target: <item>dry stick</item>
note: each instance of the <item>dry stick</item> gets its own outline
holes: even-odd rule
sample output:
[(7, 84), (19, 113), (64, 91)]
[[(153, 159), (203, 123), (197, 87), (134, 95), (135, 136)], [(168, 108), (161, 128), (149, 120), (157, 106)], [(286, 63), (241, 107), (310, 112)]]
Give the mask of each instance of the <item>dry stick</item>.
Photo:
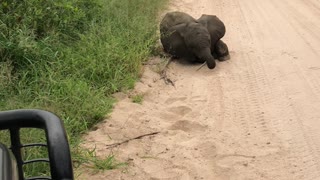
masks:
[(162, 70), (161, 69), (160, 74), (161, 78), (159, 79), (164, 79), (164, 80), (166, 84), (170, 83), (171, 85), (175, 87), (175, 85), (172, 80), (168, 78), (166, 74), (166, 70), (169, 64), (171, 63), (172, 59), (169, 59)]
[(206, 63), (205, 61), (196, 71), (199, 71)]
[(133, 138), (129, 139), (126, 140), (121, 142), (108, 145), (107, 146), (106, 144), (107, 148), (115, 147), (121, 145), (125, 143), (128, 143), (130, 141), (143, 138), (144, 137), (158, 134), (161, 132), (151, 132), (153, 133), (144, 134)]
[[(166, 63), (164, 67), (160, 72), (161, 76), (167, 76), (166, 75), (166, 70), (169, 64), (171, 63), (172, 59), (169, 59)], [(161, 77), (163, 78), (165, 77)]]

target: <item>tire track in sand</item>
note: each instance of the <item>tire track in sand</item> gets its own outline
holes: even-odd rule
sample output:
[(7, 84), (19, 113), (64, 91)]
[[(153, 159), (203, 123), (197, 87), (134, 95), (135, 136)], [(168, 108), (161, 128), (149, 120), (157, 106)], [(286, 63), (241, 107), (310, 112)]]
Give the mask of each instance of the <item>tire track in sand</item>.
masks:
[[(318, 162), (312, 159), (318, 159), (318, 154), (314, 152), (314, 147), (310, 147), (310, 144), (314, 144), (316, 142), (313, 138), (312, 132), (308, 132), (305, 126), (302, 122), (305, 117), (301, 117), (298, 113), (302, 110), (292, 106), (292, 100), (287, 94), (294, 89), (300, 89), (309, 86), (305, 83), (305, 79), (298, 77), (303, 74), (295, 64), (291, 62), (294, 58), (290, 56), (286, 57), (286, 53), (281, 56), (283, 60), (278, 58), (275, 62), (283, 65), (286, 69), (277, 68), (277, 71), (282, 71), (280, 74), (271, 70), (269, 73), (273, 78), (288, 77), (288, 74), (297, 74), (298, 78), (293, 75), (289, 78), (284, 78), (282, 83), (281, 81), (271, 87), (285, 87), (287, 82), (294, 82), (285, 88), (277, 88), (278, 91), (283, 91), (281, 96), (277, 96), (276, 90), (273, 97), (280, 97), (275, 102), (280, 105), (277, 107), (282, 110), (276, 116), (272, 116), (274, 120), (279, 120), (274, 128), (279, 129), (280, 134), (286, 131), (286, 135), (291, 135), (291, 139), (287, 139), (291, 144), (289, 154), (284, 157), (279, 157), (287, 161), (287, 168), (294, 168), (288, 172), (294, 173), (292, 179), (298, 179), (302, 177), (305, 179), (317, 179), (319, 176)], [(281, 42), (290, 36), (292, 36), (297, 40), (298, 38), (295, 29), (290, 26), (284, 30), (289, 30), (295, 32), (286, 34), (284, 33), (277, 37), (273, 39)], [(272, 19), (281, 18), (277, 12), (283, 11), (284, 7), (273, 12), (273, 16), (265, 16), (266, 20), (261, 22), (266, 22), (267, 18)], [(293, 50), (293, 48), (284, 43), (283, 46), (279, 46), (280, 50), (285, 52), (288, 50)], [(265, 49), (265, 45), (270, 46), (276, 43), (270, 44), (261, 42), (256, 40), (256, 43), (261, 49)], [(264, 3), (259, 2), (264, 9), (268, 12), (268, 3), (262, 4)], [(266, 28), (264, 35), (268, 36), (268, 32), (274, 32), (267, 29), (271, 26), (269, 24)], [(282, 117), (289, 118), (290, 122), (281, 120)], [(269, 61), (263, 61), (265, 67), (268, 66)], [(269, 5), (269, 7), (274, 8), (274, 4)], [(252, 16), (250, 17), (262, 17), (258, 15)], [(255, 4), (254, 9), (260, 6)], [(277, 109), (278, 108), (273, 108), (272, 113)], [(278, 28), (284, 25), (278, 24)], [(303, 38), (302, 41), (297, 42), (303, 44)], [(304, 163), (300, 165), (301, 160)], [(289, 177), (283, 177), (284, 180)], [(246, 7), (250, 7), (248, 3)], [(273, 40), (271, 36), (269, 40)], [(279, 61), (287, 61), (285, 63)], [(262, 10), (258, 12), (264, 12)], [(280, 29), (282, 32), (284, 29)], [(280, 35), (277, 32), (276, 35)], [(275, 50), (273, 53), (277, 53)], [(302, 89), (304, 90), (309, 91), (306, 89)]]

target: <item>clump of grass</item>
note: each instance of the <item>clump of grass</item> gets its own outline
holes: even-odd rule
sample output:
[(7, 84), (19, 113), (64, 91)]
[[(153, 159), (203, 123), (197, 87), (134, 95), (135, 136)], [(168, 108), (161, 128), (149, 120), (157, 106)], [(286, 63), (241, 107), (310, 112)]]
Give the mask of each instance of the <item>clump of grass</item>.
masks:
[[(158, 12), (168, 0), (138, 0), (134, 1), (120, 0), (68, 0), (46, 1), (40, 0), (21, 1), (5, 0), (0, 2), (0, 85), (0, 106), (1, 110), (25, 108), (36, 108), (50, 111), (58, 115), (64, 122), (69, 138), (73, 156), (77, 154), (76, 148), (79, 144), (81, 135), (95, 124), (103, 119), (111, 110), (114, 101), (111, 97), (112, 93), (133, 88), (135, 83), (139, 76), (142, 62), (146, 60), (152, 51), (157, 40), (157, 20)], [(28, 131), (23, 134), (26, 140), (30, 142), (43, 136), (37, 132)], [(41, 170), (35, 166), (26, 171)], [(99, 164), (103, 162), (95, 161)]]
[(132, 98), (131, 96), (132, 102), (140, 104), (142, 104), (144, 96), (143, 94), (135, 94), (137, 95), (133, 95)]
[(93, 161), (93, 165), (94, 163), (93, 169), (102, 170), (108, 170), (115, 169), (120, 167), (125, 166), (128, 164), (126, 163), (118, 163), (115, 159), (114, 155), (111, 155), (107, 156), (108, 157), (102, 159), (98, 158), (94, 158)]
[(105, 157), (106, 158), (98, 157), (96, 154), (96, 153), (95, 149), (89, 150), (90, 149), (77, 148), (77, 155), (75, 156), (75, 160), (76, 166), (82, 164), (86, 164), (87, 166), (88, 167), (94, 170), (107, 170), (116, 169), (122, 167), (127, 166), (127, 162), (120, 162), (117, 160), (116, 160), (115, 156), (111, 154)]

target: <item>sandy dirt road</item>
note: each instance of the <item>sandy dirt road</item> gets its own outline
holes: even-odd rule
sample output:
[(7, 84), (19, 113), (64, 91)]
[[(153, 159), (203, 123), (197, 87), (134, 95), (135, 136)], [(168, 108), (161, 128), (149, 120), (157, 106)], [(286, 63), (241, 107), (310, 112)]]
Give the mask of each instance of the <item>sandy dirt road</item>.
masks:
[[(147, 66), (141, 80), (136, 87), (135, 92), (145, 94), (142, 105), (134, 103), (127, 97), (120, 98), (110, 118), (99, 125), (97, 130), (87, 133), (85, 147), (95, 147), (99, 156), (104, 157), (112, 153), (120, 160), (130, 163), (127, 167), (99, 173), (86, 171), (80, 178), (87, 179), (129, 179), (142, 180), (146, 179), (187, 180), (200, 179), (211, 180), (320, 180), (320, 0), (177, 0), (170, 3), (171, 10), (178, 10), (186, 12), (197, 18), (204, 14), (215, 14), (226, 23), (227, 33), (223, 39), (229, 46), (231, 53), (231, 59), (225, 62), (218, 62), (216, 69), (210, 70), (205, 67), (197, 71), (198, 66), (173, 62), (169, 67), (167, 75), (174, 82), (175, 86), (165, 84), (151, 66)], [(158, 134), (137, 139), (113, 148), (108, 149), (106, 145), (118, 142), (152, 132), (161, 132)]]

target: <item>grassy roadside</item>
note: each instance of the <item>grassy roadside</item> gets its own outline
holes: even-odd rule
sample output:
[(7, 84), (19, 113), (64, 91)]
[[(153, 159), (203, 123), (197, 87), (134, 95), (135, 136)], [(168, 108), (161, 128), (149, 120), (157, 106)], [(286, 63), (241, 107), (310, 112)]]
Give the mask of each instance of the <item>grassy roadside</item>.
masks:
[[(114, 101), (111, 97), (112, 93), (132, 88), (141, 70), (141, 63), (148, 58), (157, 39), (156, 33), (158, 12), (162, 9), (168, 0), (137, 0), (133, 1), (121, 0), (77, 0), (39, 1), (33, 0), (17, 2), (10, 0), (5, 0), (0, 3), (1, 18), (0, 25), (0, 85), (0, 110), (5, 110), (23, 108), (38, 108), (51, 111), (55, 113), (64, 120), (70, 143), (76, 161), (87, 161), (79, 157), (78, 145), (81, 134), (89, 129), (111, 111)], [(43, 135), (37, 131), (24, 131), (25, 141), (33, 141)], [(27, 170), (32, 174), (40, 167), (31, 167)]]

